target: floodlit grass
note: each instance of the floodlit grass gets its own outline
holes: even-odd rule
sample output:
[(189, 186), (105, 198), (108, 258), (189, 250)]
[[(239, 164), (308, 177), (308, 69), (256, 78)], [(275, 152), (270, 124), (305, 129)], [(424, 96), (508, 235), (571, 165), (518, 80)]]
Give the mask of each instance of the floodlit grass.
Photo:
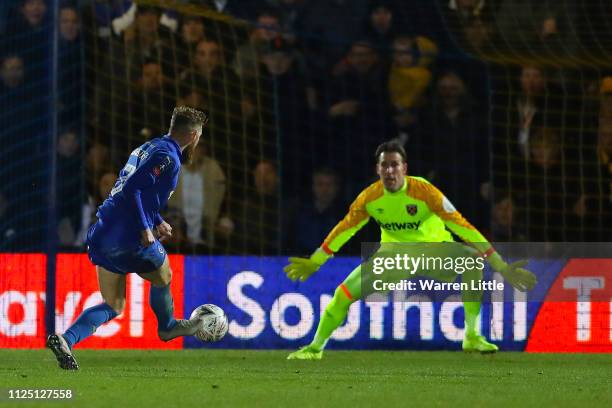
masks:
[[(464, 354), (460, 352), (328, 351), (322, 361), (286, 361), (287, 351), (215, 350), (146, 351), (122, 350), (75, 350), (81, 369), (75, 372), (61, 371), (49, 350), (0, 350), (0, 386), (4, 395), (0, 396), (0, 406), (23, 406), (144, 407), (215, 407), (220, 406), (269, 407), (288, 406), (292, 408), (311, 406), (355, 407), (424, 406), (476, 407), (497, 406), (578, 406), (583, 407), (612, 406), (612, 356), (601, 354), (549, 354), (501, 353), (494, 355)], [(6, 400), (7, 388), (32, 389), (71, 389), (75, 396), (72, 401), (58, 404), (47, 401), (13, 404)]]

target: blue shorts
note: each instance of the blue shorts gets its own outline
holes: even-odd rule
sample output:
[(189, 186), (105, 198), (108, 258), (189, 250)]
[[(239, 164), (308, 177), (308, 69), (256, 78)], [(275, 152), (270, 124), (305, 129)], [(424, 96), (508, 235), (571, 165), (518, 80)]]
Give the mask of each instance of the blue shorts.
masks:
[(135, 273), (142, 273), (151, 272), (161, 267), (166, 257), (166, 252), (162, 244), (157, 240), (147, 248), (138, 243), (135, 245), (118, 245), (113, 236), (109, 236), (109, 231), (101, 221), (98, 221), (89, 228), (87, 239), (87, 248), (89, 258), (94, 265), (100, 266), (112, 272), (120, 274)]

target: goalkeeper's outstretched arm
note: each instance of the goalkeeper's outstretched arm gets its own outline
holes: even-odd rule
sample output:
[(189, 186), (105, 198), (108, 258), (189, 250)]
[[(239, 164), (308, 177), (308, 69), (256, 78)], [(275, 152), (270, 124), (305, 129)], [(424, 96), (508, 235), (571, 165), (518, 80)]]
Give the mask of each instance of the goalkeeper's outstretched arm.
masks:
[(514, 287), (519, 290), (524, 291), (531, 290), (537, 282), (536, 276), (531, 272), (524, 268), (529, 261), (523, 260), (508, 264), (485, 237), (457, 211), (447, 198), (433, 185), (427, 184), (426, 188), (427, 192), (423, 194), (430, 209), (443, 220), (447, 228), (477, 250), (485, 257), (493, 269), (498, 272)]
[(291, 280), (298, 280), (303, 281), (307, 279), (315, 272), (347, 242), (369, 221), (369, 215), (366, 210), (366, 203), (383, 193), (381, 183), (375, 183), (370, 186), (361, 192), (351, 205), (347, 214), (331, 231), (327, 236), (320, 247), (316, 249), (309, 258), (305, 258), (293, 257), (289, 258), (289, 264), (283, 269)]

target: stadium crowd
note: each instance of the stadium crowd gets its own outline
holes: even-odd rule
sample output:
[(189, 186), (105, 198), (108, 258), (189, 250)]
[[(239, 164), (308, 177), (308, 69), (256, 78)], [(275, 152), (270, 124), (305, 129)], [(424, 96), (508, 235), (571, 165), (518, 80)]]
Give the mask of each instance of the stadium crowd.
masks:
[[(0, 251), (40, 249), (50, 240), (44, 226), (53, 221), (60, 247), (81, 250), (96, 208), (111, 191), (117, 173), (133, 148), (167, 131), (172, 108), (179, 103), (201, 108), (210, 115), (210, 123), (192, 163), (184, 167), (178, 187), (164, 217), (175, 229), (168, 249), (181, 252), (255, 254), (309, 253), (345, 213), (350, 198), (375, 179), (373, 151), (383, 141), (396, 138), (406, 146), (410, 174), (426, 177), (450, 198), (461, 213), (493, 241), (608, 241), (611, 237), (612, 169), (612, 79), (600, 58), (611, 36), (602, 4), (561, 0), (555, 2), (496, 0), (216, 0), (182, 1), (179, 10), (168, 10), (126, 0), (80, 0), (62, 2), (58, 15), (57, 76), (53, 76), (52, 18), (47, 0), (7, 0), (0, 3)], [(361, 240), (376, 241), (376, 228), (364, 228)], [(52, 97), (52, 78), (56, 78), (57, 93)], [(346, 253), (359, 252), (358, 244), (348, 248)]]

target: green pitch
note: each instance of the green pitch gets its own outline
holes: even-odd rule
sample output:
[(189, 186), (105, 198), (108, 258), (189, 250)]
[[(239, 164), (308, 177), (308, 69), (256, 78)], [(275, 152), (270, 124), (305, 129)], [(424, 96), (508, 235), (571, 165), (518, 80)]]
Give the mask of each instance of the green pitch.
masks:
[(82, 369), (77, 372), (61, 371), (47, 350), (0, 350), (0, 387), (3, 393), (0, 406), (66, 406), (62, 403), (47, 402), (10, 404), (6, 400), (6, 387), (72, 389), (76, 396), (69, 405), (81, 407), (214, 407), (221, 406), (268, 407), (289, 406), (293, 408), (309, 406), (357, 407), (420, 406), (482, 407), (487, 406), (574, 406), (579, 407), (612, 406), (611, 376), (612, 370), (612, 356), (600, 354), (542, 354), (500, 353), (496, 355), (464, 354), (460, 352), (436, 352), (328, 351), (322, 361), (285, 361), (286, 351), (202, 350), (140, 351), (76, 350), (76, 354)]

